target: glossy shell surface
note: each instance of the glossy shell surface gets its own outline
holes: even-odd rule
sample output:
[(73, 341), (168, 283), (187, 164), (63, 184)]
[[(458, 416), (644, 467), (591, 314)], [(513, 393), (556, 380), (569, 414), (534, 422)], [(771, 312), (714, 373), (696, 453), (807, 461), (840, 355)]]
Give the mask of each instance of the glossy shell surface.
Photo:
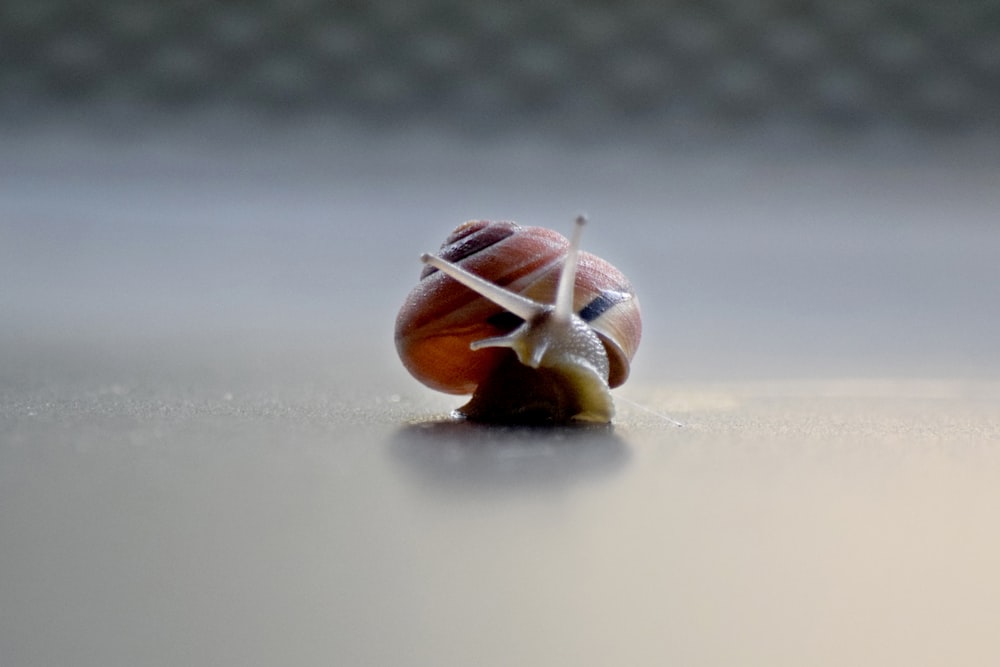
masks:
[[(475, 341), (509, 333), (523, 321), (440, 272), (428, 267), (406, 300), (396, 320), (395, 339), (400, 358), (411, 374), (429, 387), (452, 394), (471, 394), (496, 368), (508, 351), (496, 348), (471, 351), (468, 346)], [(445, 241), (437, 255), (504, 288), (543, 303), (553, 303), (561, 269), (569, 243), (560, 233), (540, 227), (523, 227), (508, 221), (470, 221), (458, 227)], [(609, 386), (614, 387), (624, 383), (641, 335), (640, 307), (627, 278), (609, 263), (587, 252), (580, 253), (575, 285), (574, 310), (595, 329), (608, 354), (610, 366)]]

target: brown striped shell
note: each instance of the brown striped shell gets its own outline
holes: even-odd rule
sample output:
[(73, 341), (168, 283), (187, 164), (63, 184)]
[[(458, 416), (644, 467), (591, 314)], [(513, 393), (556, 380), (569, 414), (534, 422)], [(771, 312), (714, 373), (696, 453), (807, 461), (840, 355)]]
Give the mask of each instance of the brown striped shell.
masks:
[[(497, 367), (507, 350), (491, 347), (470, 351), (471, 342), (504, 335), (518, 327), (523, 321), (428, 265), (403, 305), (396, 320), (395, 340), (399, 356), (410, 373), (427, 386), (451, 394), (471, 394)], [(469, 221), (456, 228), (441, 247), (438, 256), (513, 292), (543, 303), (553, 303), (569, 242), (558, 232), (538, 227), (522, 227), (509, 221)], [(641, 338), (641, 322), (638, 301), (627, 278), (609, 263), (587, 252), (579, 253), (572, 309), (593, 328), (606, 349), (609, 365), (608, 387), (618, 387), (628, 378), (630, 363)]]

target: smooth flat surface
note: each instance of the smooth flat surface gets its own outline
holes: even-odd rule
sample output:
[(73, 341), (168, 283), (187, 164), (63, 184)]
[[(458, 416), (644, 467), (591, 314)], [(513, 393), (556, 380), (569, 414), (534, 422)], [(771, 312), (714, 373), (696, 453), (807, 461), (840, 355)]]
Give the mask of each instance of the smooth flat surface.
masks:
[(208, 374), (160, 368), (138, 380), (127, 372), (62, 390), (46, 383), (27, 393), (5, 389), (0, 456), (0, 587), (3, 599), (0, 645), (8, 665), (193, 664), (663, 664), (987, 664), (1000, 655), (995, 632), (1000, 615), (1000, 538), (995, 519), (1000, 500), (1000, 385), (978, 383), (856, 382), (675, 385), (630, 394), (686, 422), (680, 429), (625, 403), (615, 427), (547, 431), (478, 427), (446, 420), (443, 402), (367, 389), (332, 391), (284, 359), (267, 361), (240, 382), (205, 381)]
[[(249, 149), (169, 136), (125, 142), (70, 134), (7, 137), (0, 184), (2, 253), (0, 368), (0, 663), (6, 665), (555, 665), (559, 664), (988, 665), (1000, 660), (1000, 528), (1000, 374), (998, 366), (998, 172), (986, 152), (959, 150), (784, 158), (744, 151), (656, 156), (640, 150), (565, 152), (565, 147), (458, 147), (417, 140), (404, 151), (278, 138)], [(446, 417), (462, 398), (436, 395), (412, 382), (393, 355), (392, 316), (420, 270), (416, 259), (465, 217), (508, 217), (558, 227), (582, 207), (591, 213), (587, 248), (611, 258), (636, 281), (647, 315), (646, 337), (613, 427), (543, 430), (474, 427)], [(649, 409), (685, 422), (679, 429)]]

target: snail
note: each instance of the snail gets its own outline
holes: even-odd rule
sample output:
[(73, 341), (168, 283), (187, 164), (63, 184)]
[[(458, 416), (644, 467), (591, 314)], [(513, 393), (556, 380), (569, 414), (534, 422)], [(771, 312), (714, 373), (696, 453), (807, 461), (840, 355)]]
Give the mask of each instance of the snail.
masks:
[(468, 221), (456, 228), (441, 246), (438, 255), (422, 254), (424, 266), (418, 285), (410, 292), (395, 321), (395, 344), (403, 364), (415, 378), (433, 389), (454, 394), (472, 394), (471, 400), (455, 412), (472, 421), (525, 423), (610, 422), (615, 412), (610, 389), (624, 383), (641, 336), (639, 305), (629, 280), (611, 264), (579, 248), (585, 217), (579, 216), (570, 241), (555, 231), (539, 227), (522, 227), (510, 221)]

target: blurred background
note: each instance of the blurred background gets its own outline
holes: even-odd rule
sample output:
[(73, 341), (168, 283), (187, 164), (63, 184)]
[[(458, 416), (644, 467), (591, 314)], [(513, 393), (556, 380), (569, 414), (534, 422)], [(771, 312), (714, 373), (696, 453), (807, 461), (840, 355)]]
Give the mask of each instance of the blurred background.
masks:
[(929, 0), (812, 2), (667, 1), (502, 3), (445, 0), (348, 2), (307, 1), (226, 3), (111, 1), (96, 4), (58, 0), (12, 0), (4, 4), (0, 33), (4, 111), (14, 116), (37, 117), (39, 105), (54, 104), (121, 114), (172, 113), (213, 106), (290, 118), (309, 113), (370, 126), (424, 123), (474, 135), (519, 130), (530, 124), (576, 139), (641, 127), (656, 139), (696, 128), (730, 129), (797, 125), (812, 129), (885, 127), (956, 132), (995, 129), (1000, 105), (1000, 4), (969, 0), (943, 5)]
[(0, 275), (2, 316), (13, 331), (141, 331), (282, 329), (342, 337), (349, 347), (370, 344), (396, 368), (389, 338), (394, 311), (417, 276), (416, 258), (466, 218), (507, 218), (564, 229), (580, 209), (594, 218), (585, 244), (633, 276), (646, 307), (648, 379), (691, 376), (856, 374), (991, 375), (997, 371), (1000, 175), (1000, 3), (979, 1), (661, 2), (518, 3), (423, 1), (232, 3), (10, 0), (0, 8)]

